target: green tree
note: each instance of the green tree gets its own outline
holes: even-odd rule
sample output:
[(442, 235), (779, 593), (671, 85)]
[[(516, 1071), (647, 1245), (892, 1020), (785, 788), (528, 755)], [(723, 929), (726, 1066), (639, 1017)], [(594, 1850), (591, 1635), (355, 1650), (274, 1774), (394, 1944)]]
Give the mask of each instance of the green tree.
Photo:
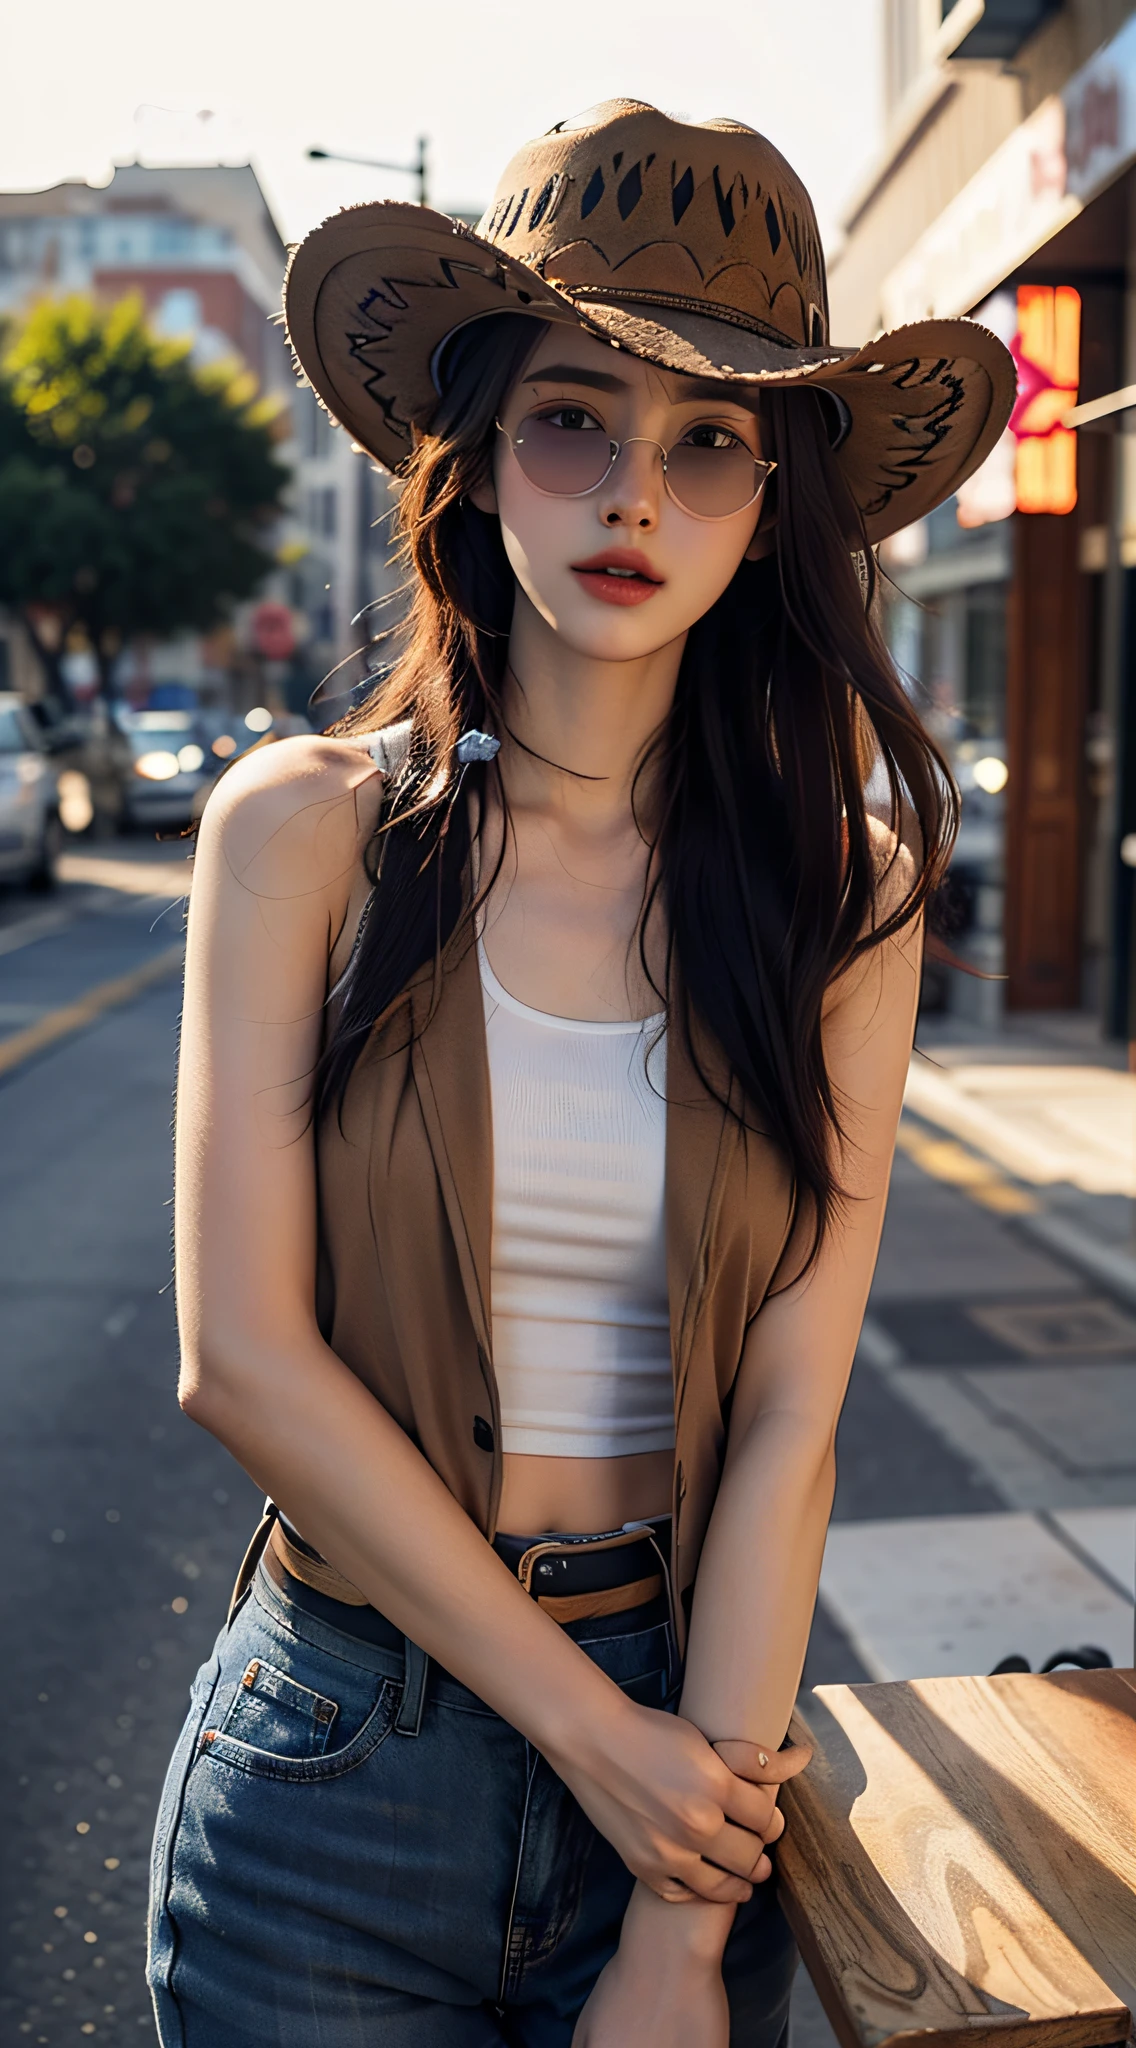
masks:
[(95, 655), (105, 693), (117, 652), (135, 637), (210, 630), (257, 587), (274, 564), (270, 535), (290, 474), (275, 452), (280, 406), (258, 395), (252, 374), (232, 364), (194, 369), (185, 344), (162, 341), (148, 329), (142, 300), (130, 297), (106, 309), (77, 296), (40, 304), (0, 341), (0, 601), (23, 620), (41, 661), (50, 690), (61, 695), (60, 658), (67, 634), (81, 627)]

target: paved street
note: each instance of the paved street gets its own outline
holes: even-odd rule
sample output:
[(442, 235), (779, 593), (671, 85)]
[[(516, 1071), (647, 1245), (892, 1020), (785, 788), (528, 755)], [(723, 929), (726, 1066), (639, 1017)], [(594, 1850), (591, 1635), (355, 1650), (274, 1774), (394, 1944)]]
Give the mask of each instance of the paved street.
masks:
[[(169, 1266), (169, 1124), (179, 987), (166, 959), (180, 937), (178, 858), (136, 843), (75, 857), (56, 899), (0, 898), (0, 1324), (5, 1665), (12, 1734), (0, 1786), (3, 1967), (0, 2044), (140, 2041), (153, 2033), (141, 1972), (146, 1856), (157, 1792), (194, 1668), (211, 1643), (259, 1500), (219, 1447), (179, 1415)], [(985, 1669), (1015, 1650), (1035, 1664), (1065, 1645), (1090, 1641), (1131, 1662), (1133, 1545), (1136, 1540), (1136, 1308), (1125, 1290), (1128, 1194), (1027, 1178), (1028, 1160), (981, 1149), (980, 1121), (952, 1135), (947, 1106), (912, 1089), (881, 1263), (840, 1438), (839, 1489), (807, 1682)], [(1035, 1227), (1055, 1215), (1112, 1248), (1115, 1286), (1057, 1254)], [(796, 2019), (798, 2048), (832, 2038), (806, 1985)], [(62, 1036), (52, 1022), (95, 990), (104, 992)], [(936, 1051), (940, 1075), (967, 1060), (966, 1046)], [(1107, 1231), (1092, 1203), (1111, 1204)]]
[[(218, 1445), (182, 1418), (175, 1402), (176, 1350), (169, 1276), (169, 1122), (178, 1004), (177, 982), (169, 978), (0, 1079), (0, 1344), (2, 1401), (0, 1511), (5, 1573), (3, 1647), (10, 1734), (0, 1793), (3, 1965), (0, 2042), (138, 2041), (154, 2035), (141, 1970), (147, 1851), (158, 1787), (193, 1669), (211, 1642), (258, 1498)], [(34, 917), (74, 915), (75, 921), (17, 948), (19, 903), (7, 898), (0, 936), (0, 1018), (9, 1037), (88, 990), (146, 968), (179, 938), (180, 909), (160, 916), (173, 891), (144, 896), (72, 883)]]

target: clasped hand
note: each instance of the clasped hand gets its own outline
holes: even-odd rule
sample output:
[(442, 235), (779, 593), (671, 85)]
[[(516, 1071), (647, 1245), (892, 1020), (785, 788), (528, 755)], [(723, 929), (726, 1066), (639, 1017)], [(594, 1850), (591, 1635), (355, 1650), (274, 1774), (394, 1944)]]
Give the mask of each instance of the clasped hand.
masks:
[(742, 1739), (712, 1745), (689, 1721), (618, 1698), (609, 1716), (589, 1726), (582, 1750), (567, 1759), (556, 1759), (556, 1767), (597, 1829), (612, 1843), (629, 1869), (663, 1900), (677, 1902), (699, 1899), (720, 1904), (742, 1904), (772, 1871), (765, 1845), (776, 1840), (785, 1825), (776, 1804), (778, 1787), (808, 1763), (811, 1752), (799, 1745), (769, 1753)]
[[(785, 1824), (776, 1804), (778, 1787), (808, 1764), (812, 1751), (801, 1745), (770, 1753), (743, 1739), (710, 1744), (687, 1722), (648, 1712), (648, 1723), (665, 1722), (673, 1732), (669, 1743), (654, 1726), (641, 1727), (641, 1757), (663, 1773), (655, 1801), (628, 1798), (632, 1772), (622, 1780), (618, 1815), (613, 1813), (610, 1787), (587, 1808), (640, 1878), (626, 1915), (618, 1951), (601, 1974), (577, 2022), (572, 2048), (728, 2048), (729, 2015), (720, 1962), (735, 1910), (772, 1871), (765, 1846), (778, 1838)], [(659, 1901), (690, 1902), (683, 1912)]]

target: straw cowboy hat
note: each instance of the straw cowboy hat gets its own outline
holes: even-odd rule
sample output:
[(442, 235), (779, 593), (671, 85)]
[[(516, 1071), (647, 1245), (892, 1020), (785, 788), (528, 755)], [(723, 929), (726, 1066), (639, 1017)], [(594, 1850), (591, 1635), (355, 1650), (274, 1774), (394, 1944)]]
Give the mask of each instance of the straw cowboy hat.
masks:
[(520, 312), (582, 329), (662, 368), (750, 389), (811, 387), (827, 393), (831, 436), (872, 542), (912, 522), (946, 499), (985, 458), (1005, 428), (1016, 394), (1011, 355), (994, 335), (967, 319), (924, 321), (895, 330), (860, 349), (830, 343), (824, 259), (811, 200), (795, 173), (764, 136), (730, 119), (684, 124), (641, 102), (616, 99), (557, 126), (514, 156), (477, 231), (426, 207), (381, 202), (343, 210), (310, 234), (292, 254), (285, 285), (285, 320), (297, 362), (332, 416), (384, 465), (397, 472), (412, 450), (414, 431), (427, 430), (439, 395), (438, 368), (447, 340), (465, 324), (498, 311)]

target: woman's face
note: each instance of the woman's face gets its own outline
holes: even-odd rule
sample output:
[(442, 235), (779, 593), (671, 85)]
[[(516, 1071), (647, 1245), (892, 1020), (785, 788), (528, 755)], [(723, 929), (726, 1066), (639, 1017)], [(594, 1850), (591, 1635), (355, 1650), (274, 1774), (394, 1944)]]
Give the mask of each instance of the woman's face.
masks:
[[(475, 504), (499, 514), (506, 552), (522, 592), (545, 622), (576, 651), (600, 660), (634, 660), (676, 641), (712, 607), (753, 545), (761, 510), (760, 498), (719, 518), (696, 517), (667, 490), (660, 450), (687, 452), (670, 457), (671, 484), (700, 503), (737, 502), (760, 480), (750, 461), (762, 454), (757, 417), (724, 385), (664, 372), (575, 329), (557, 328), (545, 335), (503, 409), (496, 441), (493, 487), (473, 493)], [(597, 487), (582, 495), (556, 495), (546, 488), (551, 480), (575, 485), (601, 470), (611, 441), (621, 443), (621, 453)]]

